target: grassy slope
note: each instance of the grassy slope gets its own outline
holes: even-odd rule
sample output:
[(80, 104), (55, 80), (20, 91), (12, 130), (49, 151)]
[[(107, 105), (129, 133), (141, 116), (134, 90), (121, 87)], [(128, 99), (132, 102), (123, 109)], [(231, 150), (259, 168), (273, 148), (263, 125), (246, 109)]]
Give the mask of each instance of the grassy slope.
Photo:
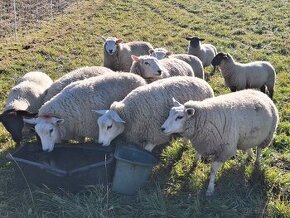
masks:
[[(69, 217), (104, 217), (109, 216), (140, 217), (198, 217), (205, 216), (216, 217), (251, 216), (286, 217), (290, 212), (290, 106), (290, 46), (289, 42), (290, 22), (289, 12), (290, 3), (282, 0), (268, 1), (242, 1), (234, 0), (229, 3), (225, 1), (160, 0), (156, 1), (129, 1), (113, 0), (109, 1), (89, 0), (78, 6), (67, 10), (67, 14), (58, 18), (52, 23), (45, 24), (40, 31), (21, 37), (18, 42), (7, 39), (0, 43), (0, 108), (3, 108), (5, 98), (18, 75), (28, 71), (38, 69), (48, 73), (55, 79), (68, 71), (84, 65), (102, 65), (102, 44), (101, 35), (122, 37), (127, 41), (138, 39), (149, 41), (156, 47), (165, 47), (177, 53), (184, 53), (187, 43), (184, 37), (191, 35), (198, 35), (205, 38), (206, 42), (215, 44), (219, 51), (229, 52), (238, 60), (242, 62), (253, 60), (270, 60), (277, 70), (277, 83), (274, 100), (278, 107), (281, 120), (273, 146), (264, 150), (264, 157), (260, 168), (255, 167), (253, 161), (247, 164), (245, 155), (240, 154), (234, 159), (227, 162), (218, 175), (215, 197), (208, 199), (204, 197), (204, 191), (208, 182), (209, 164), (195, 162), (192, 146), (178, 139), (163, 151), (161, 164), (157, 167), (148, 186), (135, 197), (120, 196), (97, 187), (93, 187), (87, 192), (76, 195), (48, 190), (43, 188), (30, 193), (28, 189), (18, 191), (13, 180), (14, 168), (4, 159), (8, 149), (14, 146), (6, 131), (0, 126), (0, 141), (1, 145), (0, 162), (0, 217), (21, 217), (25, 216), (50, 217), (58, 216)], [(228, 92), (220, 75), (216, 74), (209, 79), (217, 95)]]

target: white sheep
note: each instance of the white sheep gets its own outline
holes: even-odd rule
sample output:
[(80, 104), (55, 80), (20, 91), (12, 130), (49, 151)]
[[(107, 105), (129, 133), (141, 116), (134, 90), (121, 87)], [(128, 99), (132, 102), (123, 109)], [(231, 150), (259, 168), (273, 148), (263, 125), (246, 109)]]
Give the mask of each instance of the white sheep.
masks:
[(49, 152), (53, 150), (55, 143), (61, 142), (61, 140), (82, 140), (86, 137), (94, 139), (98, 139), (98, 130), (96, 122), (95, 123), (96, 116), (92, 109), (108, 109), (113, 101), (121, 100), (132, 90), (142, 85), (146, 84), (145, 80), (139, 76), (129, 73), (118, 73), (114, 72), (112, 73), (77, 81), (65, 87), (62, 91), (47, 102), (39, 109), (38, 118), (26, 119), (24, 121), (31, 124), (36, 124), (35, 129), (41, 140), (43, 150)]
[(214, 58), (217, 53), (217, 49), (211, 44), (201, 44), (201, 41), (204, 41), (204, 39), (197, 37), (186, 37), (187, 40), (190, 41), (188, 47), (188, 54), (190, 54), (198, 57), (201, 61), (204, 67), (210, 66), (211, 64), (212, 59)]
[(190, 65), (191, 66), (196, 77), (203, 79), (204, 79), (204, 71), (202, 63), (199, 58), (193, 55), (185, 54), (174, 54), (166, 49), (164, 48), (155, 48), (149, 50), (150, 56), (156, 57), (159, 60), (170, 57), (171, 58), (176, 58), (184, 61)]
[(194, 76), (194, 73), (190, 65), (183, 61), (175, 58), (167, 58), (160, 60), (154, 57), (146, 55), (138, 57), (133, 55), (132, 54), (133, 63), (130, 72), (141, 76), (145, 79), (146, 79), (148, 83), (160, 79), (175, 76)]
[(199, 78), (184, 76), (173, 77), (162, 79), (136, 89), (129, 93), (122, 101), (113, 103), (109, 110), (96, 111), (103, 115), (98, 118), (99, 132), (99, 143), (104, 146), (108, 146), (114, 138), (120, 135), (123, 141), (132, 143), (136, 145), (144, 148), (150, 151), (157, 145), (169, 142), (170, 137), (162, 133), (160, 126), (165, 120), (171, 107), (173, 106), (171, 98), (174, 96), (181, 102), (185, 102), (190, 99), (201, 100), (208, 98), (213, 97), (213, 90), (207, 82)]
[(47, 92), (44, 98), (44, 102), (48, 101), (62, 90), (68, 85), (76, 81), (81, 80), (92, 77), (102, 75), (106, 73), (109, 73), (114, 72), (108, 68), (100, 66), (95, 66), (87, 67), (89, 66), (85, 67), (82, 67), (72, 71), (64, 75), (55, 81), (53, 83), (47, 91)]
[(221, 52), (216, 55), (212, 61), (212, 65), (215, 67), (218, 66), (224, 78), (225, 84), (232, 92), (245, 89), (252, 88), (259, 88), (262, 92), (266, 93), (266, 86), (269, 93), (269, 97), (273, 99), (275, 81), (276, 79), (276, 73), (274, 68), (269, 62), (263, 61), (257, 61), (244, 64), (236, 62), (230, 54)]
[(174, 100), (174, 106), (170, 111), (169, 116), (161, 128), (166, 135), (174, 133), (178, 133), (182, 136), (190, 139), (198, 153), (204, 156), (211, 156), (212, 160), (210, 179), (206, 194), (208, 196), (213, 194), (214, 190), (214, 183), (216, 174), (222, 163), (226, 161), (236, 154), (237, 149), (246, 150), (257, 146), (257, 156), (256, 163), (259, 163), (261, 149), (269, 145), (273, 139), (277, 126), (279, 118), (277, 109), (272, 101), (267, 95), (255, 90), (244, 90), (204, 100), (200, 102), (196, 101), (187, 101), (184, 105)]
[[(18, 144), (19, 144), (22, 138), (22, 133), (24, 125), (23, 116), (30, 117), (35, 116), (44, 101), (44, 97), (48, 88), (49, 88), (53, 81), (48, 75), (42, 72), (34, 71), (33, 72), (29, 72), (19, 79), (16, 85), (11, 89), (9, 93), (5, 104), (4, 111), (0, 116), (0, 120), (3, 124), (6, 129), (11, 135), (13, 140)], [(28, 130), (28, 128), (24, 128), (24, 130)]]
[(153, 48), (153, 47), (150, 43), (141, 41), (134, 41), (126, 43), (124, 43), (122, 39), (119, 39), (115, 37), (110, 37), (106, 38), (102, 37), (104, 41), (104, 66), (111, 69), (115, 71), (122, 71), (129, 72), (129, 71), (131, 67), (132, 63), (131, 55), (141, 56), (142, 55), (149, 55), (149, 50)]

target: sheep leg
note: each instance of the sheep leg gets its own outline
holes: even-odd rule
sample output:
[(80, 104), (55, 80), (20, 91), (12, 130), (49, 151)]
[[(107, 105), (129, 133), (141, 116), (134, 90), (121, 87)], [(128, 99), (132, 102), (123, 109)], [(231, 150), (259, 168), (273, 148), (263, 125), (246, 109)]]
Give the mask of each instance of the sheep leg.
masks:
[(250, 160), (253, 158), (254, 154), (251, 148), (247, 149), (246, 151), (248, 155), (247, 159)]
[(273, 98), (273, 96), (274, 90), (272, 89), (267, 90), (269, 91), (269, 96), (272, 100)]
[(261, 154), (261, 148), (258, 147), (256, 153), (256, 160), (255, 164), (258, 165), (260, 164)]
[(151, 143), (147, 143), (145, 146), (145, 150), (149, 151), (150, 152), (153, 150), (156, 145), (154, 145)]
[(264, 93), (266, 93), (266, 86), (264, 84), (261, 88), (260, 86), (260, 91)]
[(214, 184), (216, 175), (218, 170), (222, 164), (222, 162), (212, 162), (211, 169), (209, 184), (206, 192), (206, 196), (211, 196), (213, 194), (214, 190)]

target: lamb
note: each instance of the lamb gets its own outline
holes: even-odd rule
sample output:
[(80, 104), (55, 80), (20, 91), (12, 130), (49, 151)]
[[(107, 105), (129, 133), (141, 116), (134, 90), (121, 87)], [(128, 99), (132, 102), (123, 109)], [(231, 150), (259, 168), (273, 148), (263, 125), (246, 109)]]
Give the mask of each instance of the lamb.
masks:
[(128, 73), (118, 73), (114, 72), (112, 73), (90, 78), (74, 82), (66, 87), (59, 93), (43, 105), (39, 110), (38, 117), (30, 119), (25, 119), (25, 122), (32, 124), (36, 124), (35, 129), (41, 140), (42, 149), (49, 152), (53, 150), (55, 143), (61, 142), (61, 140), (82, 140), (86, 137), (93, 139), (98, 139), (98, 130), (96, 122), (94, 120), (96, 116), (92, 109), (98, 109), (109, 108), (112, 102), (121, 100), (132, 90), (147, 83), (141, 76)]
[(147, 55), (138, 57), (133, 55), (132, 54), (133, 63), (130, 72), (133, 73), (140, 75), (149, 83), (156, 80), (169, 77), (176, 76), (194, 76), (194, 73), (190, 65), (183, 61), (175, 58), (168, 58), (160, 60), (154, 57), (150, 56)]
[(257, 61), (244, 64), (236, 62), (230, 54), (221, 52), (216, 55), (212, 61), (212, 64), (214, 67), (219, 66), (222, 75), (223, 75), (226, 86), (229, 87), (232, 92), (245, 89), (252, 88), (258, 88), (264, 93), (266, 93), (266, 86), (269, 92), (268, 94), (270, 98), (273, 98), (275, 81), (276, 79), (276, 73), (274, 68), (269, 62), (263, 61)]
[(11, 135), (12, 139), (19, 145), (24, 135), (28, 134), (28, 128), (24, 128), (23, 116), (30, 117), (34, 117), (43, 103), (44, 97), (48, 88), (49, 88), (53, 81), (48, 75), (42, 72), (34, 71), (26, 73), (23, 77), (19, 79), (14, 87), (10, 91), (7, 98), (3, 112), (0, 116), (0, 120), (6, 129)]
[(164, 48), (154, 48), (156, 49), (151, 49), (149, 50), (150, 56), (156, 57), (159, 60), (170, 57), (170, 58), (174, 58), (179, 59), (186, 62), (187, 63), (191, 66), (196, 77), (203, 79), (204, 79), (204, 71), (202, 63), (199, 58), (193, 55), (185, 54), (171, 54), (173, 53), (169, 51)]
[(199, 154), (212, 157), (210, 179), (206, 194), (208, 196), (212, 195), (214, 191), (215, 176), (222, 163), (228, 160), (235, 155), (237, 149), (246, 150), (257, 146), (257, 154), (256, 163), (259, 163), (261, 150), (270, 144), (274, 136), (279, 119), (277, 109), (271, 99), (266, 95), (256, 90), (245, 90), (220, 96), (209, 99), (206, 99), (200, 102), (196, 101), (189, 101), (184, 104), (180, 103), (174, 99), (174, 106), (170, 111), (169, 116), (161, 127), (163, 132), (167, 135), (174, 133), (178, 133), (190, 140)]
[(109, 73), (114, 72), (108, 68), (100, 66), (95, 66), (87, 67), (89, 66), (85, 67), (82, 67), (72, 71), (64, 75), (60, 78), (55, 81), (54, 82), (50, 87), (47, 92), (47, 93), (44, 98), (44, 102), (46, 102), (52, 98), (54, 96), (60, 92), (68, 85), (73, 82), (96, 76), (102, 75), (106, 73)]
[(172, 96), (176, 96), (179, 101), (184, 102), (188, 101), (190, 99), (201, 100), (208, 98), (213, 97), (213, 90), (207, 82), (201, 79), (193, 77), (181, 76), (162, 79), (136, 89), (131, 92), (120, 102), (115, 102), (111, 105), (109, 110), (99, 110), (98, 113), (103, 115), (97, 119), (99, 130), (99, 143), (104, 146), (108, 146), (114, 138), (120, 135), (119, 139), (126, 142), (132, 143), (149, 151), (151, 151), (157, 145), (169, 142), (171, 136), (167, 136), (161, 132), (160, 126), (165, 120), (169, 111), (173, 104), (171, 100)]
[(188, 54), (190, 54), (198, 57), (201, 61), (204, 67), (210, 66), (211, 64), (212, 59), (214, 58), (217, 53), (217, 49), (211, 44), (201, 44), (201, 41), (204, 41), (204, 39), (197, 37), (186, 37), (187, 40), (190, 41), (188, 47)]
[(110, 37), (106, 38), (102, 37), (104, 41), (104, 66), (113, 70), (114, 71), (122, 71), (129, 72), (131, 67), (132, 63), (131, 55), (141, 56), (142, 55), (149, 55), (149, 49), (152, 49), (153, 47), (150, 43), (141, 41), (134, 41), (126, 43), (124, 43), (122, 39), (119, 39), (115, 37)]

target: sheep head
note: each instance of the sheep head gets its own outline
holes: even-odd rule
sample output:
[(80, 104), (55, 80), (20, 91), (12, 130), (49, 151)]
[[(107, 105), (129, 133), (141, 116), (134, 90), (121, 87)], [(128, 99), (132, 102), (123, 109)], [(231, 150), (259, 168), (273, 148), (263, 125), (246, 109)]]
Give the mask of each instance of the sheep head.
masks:
[[(131, 70), (132, 68), (133, 70), (133, 65), (138, 66), (138, 74), (139, 74), (145, 79), (151, 79), (155, 80), (163, 78), (163, 75), (167, 75), (168, 73), (166, 69), (161, 65), (157, 58), (150, 56), (146, 55), (138, 57), (133, 55), (132, 56), (131, 55), (133, 62)], [(134, 71), (131, 72), (135, 73)]]
[(225, 60), (229, 59), (229, 54), (221, 52), (217, 54), (213, 59), (211, 63), (214, 67), (220, 65), (223, 60)]
[(32, 113), (27, 111), (21, 110), (9, 109), (0, 114), (0, 123), (1, 121), (7, 131), (11, 134), (12, 139), (17, 143), (15, 144), (20, 144), (20, 142), (22, 138), (22, 132), (24, 124), (23, 119), (23, 117), (34, 117), (38, 114), (36, 113)]
[(102, 37), (104, 41), (104, 51), (110, 55), (114, 55), (117, 51), (118, 44), (122, 43), (124, 41), (121, 39), (119, 39), (115, 37), (109, 37), (105, 39), (106, 38)]
[(170, 110), (169, 115), (165, 122), (164, 123), (161, 127), (162, 132), (168, 135), (175, 133), (180, 133), (184, 132), (185, 128), (185, 124), (186, 120), (190, 118), (194, 114), (195, 110), (192, 108), (185, 108), (185, 106), (173, 98), (173, 106)]
[(47, 151), (50, 152), (54, 149), (55, 143), (59, 143), (61, 141), (62, 135), (59, 126), (60, 125), (64, 122), (64, 120), (50, 115), (44, 115), (36, 118), (28, 119), (24, 119), (24, 122), (31, 124), (35, 124), (35, 129), (36, 133), (40, 136), (43, 151)]
[(172, 52), (166, 50), (168, 49), (162, 48), (156, 48), (154, 49), (150, 49), (149, 52), (150, 56), (155, 57), (159, 60), (169, 57), (172, 53)]
[(94, 111), (102, 115), (102, 116), (99, 117), (97, 121), (99, 129), (99, 137), (98, 141), (101, 145), (105, 146), (109, 146), (112, 140), (114, 139), (120, 134), (124, 131), (125, 126), (125, 122), (118, 114), (118, 113), (112, 110), (96, 110)]
[(186, 37), (186, 40), (191, 41), (189, 42), (191, 47), (195, 48), (200, 46), (201, 43), (200, 42), (205, 40), (205, 39), (197, 37)]

